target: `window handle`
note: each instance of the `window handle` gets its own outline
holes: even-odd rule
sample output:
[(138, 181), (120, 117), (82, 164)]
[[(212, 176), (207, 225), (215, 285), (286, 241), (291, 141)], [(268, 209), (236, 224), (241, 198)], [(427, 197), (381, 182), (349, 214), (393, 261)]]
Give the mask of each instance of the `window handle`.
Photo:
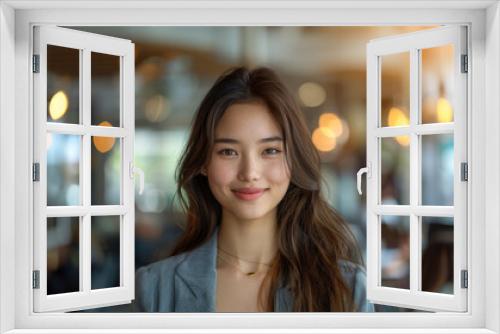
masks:
[(365, 172), (367, 174), (367, 178), (370, 178), (371, 176), (370, 163), (368, 163), (366, 167), (361, 168), (357, 173), (357, 188), (359, 195), (362, 195), (362, 188), (361, 190), (362, 182), (362, 176)]
[(142, 169), (136, 166), (131, 162), (130, 163), (130, 178), (133, 180), (136, 173), (139, 177), (139, 194), (142, 194), (144, 189), (144, 173)]

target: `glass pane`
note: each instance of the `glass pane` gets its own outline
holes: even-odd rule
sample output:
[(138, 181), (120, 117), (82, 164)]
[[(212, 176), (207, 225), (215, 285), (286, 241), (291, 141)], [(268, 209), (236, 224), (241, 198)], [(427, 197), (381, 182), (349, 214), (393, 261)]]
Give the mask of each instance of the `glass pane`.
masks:
[(449, 217), (422, 217), (422, 291), (435, 292), (453, 294), (453, 275), (454, 271), (453, 256), (454, 251), (453, 218)]
[(79, 179), (80, 171), (81, 136), (49, 133), (47, 135), (47, 206), (72, 205), (81, 205), (80, 194), (80, 183)]
[(80, 291), (79, 286), (79, 217), (55, 217), (53, 218), (47, 218), (47, 295)]
[(381, 233), (382, 239), (381, 248), (381, 286), (409, 289), (410, 285), (409, 281), (410, 265), (409, 216), (382, 216), (381, 227)]
[(409, 172), (409, 136), (401, 136), (393, 138), (380, 138), (381, 152), (381, 203), (388, 205), (409, 205)]
[(427, 135), (421, 136), (422, 150), (422, 205), (447, 205), (452, 206), (454, 202), (453, 198), (454, 184), (453, 186), (454, 170), (454, 149), (453, 134), (442, 134), (438, 135)]
[(47, 45), (47, 121), (52, 122), (58, 122), (79, 124), (79, 84), (80, 50), (50, 45)]
[(422, 109), (422, 123), (430, 123), (453, 122), (453, 112), (452, 99), (454, 91), (453, 71), (454, 65), (454, 49), (452, 44), (444, 46), (426, 49), (421, 49), (422, 73), (421, 71)]
[(121, 170), (121, 159), (120, 138), (108, 137), (96, 137), (92, 137), (91, 176), (92, 183), (91, 200), (91, 205), (117, 205), (121, 204), (120, 190)]
[(120, 216), (93, 216), (91, 222), (91, 289), (97, 289), (115, 287), (120, 286)]
[(409, 125), (410, 95), (410, 56), (409, 52), (399, 53), (380, 57), (381, 67), (381, 118), (380, 122), (381, 126), (398, 126)]
[(118, 127), (120, 126), (120, 57), (117, 56), (91, 52), (91, 124)]

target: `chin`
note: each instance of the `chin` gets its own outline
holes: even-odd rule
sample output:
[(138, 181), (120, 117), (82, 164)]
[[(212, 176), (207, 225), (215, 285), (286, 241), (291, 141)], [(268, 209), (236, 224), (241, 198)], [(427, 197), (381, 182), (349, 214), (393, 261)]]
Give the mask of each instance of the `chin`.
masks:
[(270, 213), (268, 212), (264, 212), (245, 210), (240, 210), (242, 209), (233, 211), (233, 215), (239, 220), (245, 221), (246, 220), (255, 220), (263, 218)]

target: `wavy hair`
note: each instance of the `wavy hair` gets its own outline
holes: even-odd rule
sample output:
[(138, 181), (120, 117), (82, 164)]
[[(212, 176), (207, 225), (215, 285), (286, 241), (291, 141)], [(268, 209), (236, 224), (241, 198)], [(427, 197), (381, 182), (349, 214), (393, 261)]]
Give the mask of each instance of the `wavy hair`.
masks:
[[(186, 226), (182, 235), (173, 250), (172, 255), (192, 250), (208, 240), (221, 220), (222, 209), (210, 190), (207, 177), (200, 173), (208, 161), (214, 142), (216, 125), (231, 104), (259, 101), (266, 104), (275, 119), (280, 126), (284, 137), (286, 160), (291, 172), (290, 185), (277, 210), (278, 238), (278, 251), (259, 291), (259, 303), (265, 311), (274, 311), (274, 299), (277, 289), (282, 285), (290, 288), (293, 298), (293, 311), (338, 312), (355, 310), (352, 291), (344, 280), (339, 265), (340, 259), (360, 263), (361, 259), (357, 244), (348, 226), (340, 216), (324, 199), (321, 193), (320, 157), (314, 146), (299, 106), (279, 78), (271, 69), (263, 67), (250, 70), (242, 66), (228, 71), (218, 78), (201, 103), (193, 120), (190, 136), (176, 172), (178, 188), (177, 195), (183, 208), (187, 214)], [(264, 295), (263, 285), (269, 286), (268, 294)]]

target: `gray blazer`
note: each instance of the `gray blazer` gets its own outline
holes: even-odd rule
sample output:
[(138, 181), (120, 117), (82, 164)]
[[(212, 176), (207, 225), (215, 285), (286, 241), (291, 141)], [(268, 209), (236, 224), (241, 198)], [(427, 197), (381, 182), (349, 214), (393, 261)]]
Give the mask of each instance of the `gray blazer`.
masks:
[[(208, 241), (199, 247), (191, 251), (167, 258), (163, 260), (138, 269), (136, 273), (136, 298), (133, 304), (133, 310), (140, 312), (215, 312), (216, 302), (216, 266), (217, 244), (217, 232)], [(357, 312), (368, 312), (373, 311), (373, 304), (367, 303), (365, 286), (366, 278), (363, 269), (353, 263), (341, 260), (339, 264), (345, 279), (353, 289), (354, 300), (357, 306)], [(277, 289), (274, 304), (276, 312), (292, 312), (293, 298), (288, 288), (282, 286)]]

